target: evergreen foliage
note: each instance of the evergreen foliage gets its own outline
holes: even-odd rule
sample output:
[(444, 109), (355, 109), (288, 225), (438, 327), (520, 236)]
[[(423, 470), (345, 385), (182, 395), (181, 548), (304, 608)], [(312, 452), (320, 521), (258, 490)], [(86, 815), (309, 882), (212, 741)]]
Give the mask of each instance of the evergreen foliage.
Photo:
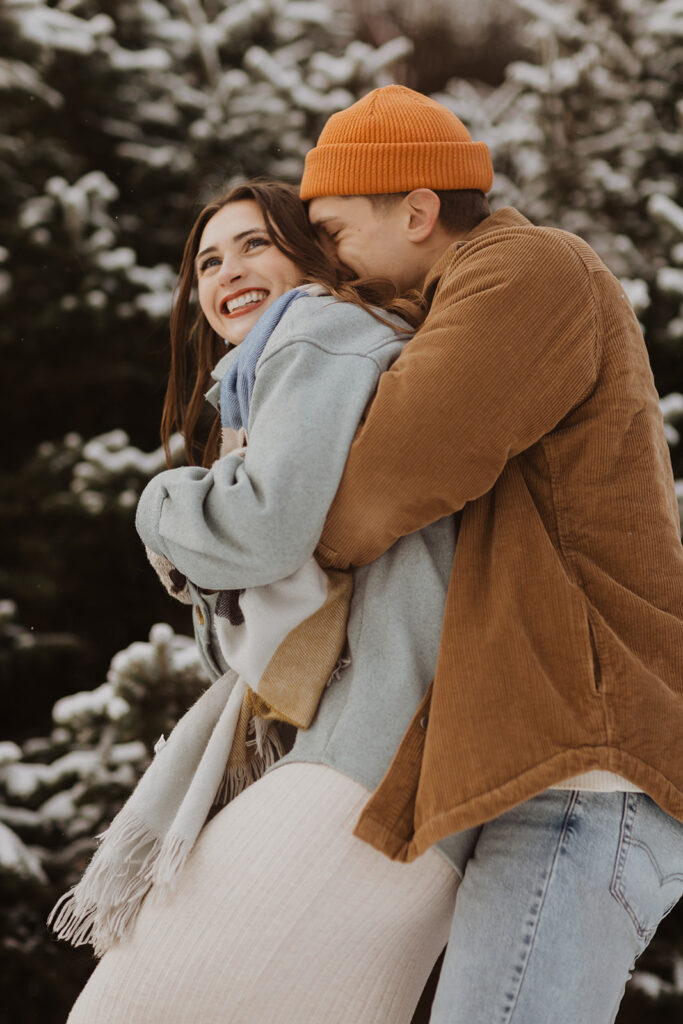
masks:
[(505, 70), (504, 82), (496, 89), (455, 79), (438, 97), (463, 117), (476, 137), (485, 139), (491, 148), (496, 175), (492, 197), (495, 204), (508, 203), (521, 209), (532, 221), (562, 227), (586, 239), (620, 279), (642, 322), (660, 395), (680, 390), (682, 377), (683, 327), (683, 204), (681, 169), (683, 165), (683, 2), (677, 0), (597, 0), (513, 0), (523, 18), (518, 27), (520, 41), (532, 59), (512, 61)]
[[(46, 915), (59, 897), (78, 880), (95, 849), (95, 837), (106, 828), (148, 764), (154, 741), (167, 732), (208, 683), (194, 643), (189, 637), (177, 636), (166, 623), (151, 628), (148, 643), (136, 642), (113, 657), (105, 683), (94, 689), (64, 697), (54, 704), (50, 735), (25, 741), (22, 747), (12, 742), (0, 743), (0, 892), (3, 907), (2, 972), (3, 1005), (11, 1021), (64, 1020), (70, 1005), (93, 965), (91, 950), (86, 957), (50, 942), (45, 925)], [(0, 608), (0, 637), (23, 635), (21, 627), (12, 622), (14, 608)], [(28, 982), (30, 1005), (20, 983)]]
[[(326, 116), (391, 78), (396, 63), (409, 85), (436, 92), (491, 149), (497, 173), (492, 204), (513, 203), (533, 220), (561, 226), (585, 237), (620, 277), (644, 327), (678, 477), (683, 475), (683, 449), (678, 434), (683, 418), (683, 243), (682, 142), (683, 0), (512, 0), (506, 5), (432, 3), (375, 1), (357, 6), (365, 41), (359, 43), (350, 0), (6, 0), (0, 12), (0, 355), (3, 362), (6, 466), (0, 491), (0, 678), (10, 699), (0, 751), (0, 888), (3, 897), (0, 1002), (12, 1023), (61, 1021), (92, 963), (91, 956), (50, 942), (42, 924), (56, 897), (75, 880), (93, 851), (93, 836), (107, 825), (143, 770), (157, 736), (171, 726), (206, 682), (190, 640), (187, 609), (170, 600), (147, 565), (131, 522), (143, 483), (164, 464), (156, 437), (167, 364), (166, 320), (183, 241), (200, 201), (241, 177), (265, 173), (294, 182)], [(675, 1021), (683, 1005), (683, 916), (679, 909), (667, 919), (639, 967), (618, 1020)], [(428, 56), (437, 39), (456, 39), (451, 59)], [(394, 31), (414, 28), (417, 57)], [(462, 67), (479, 81), (463, 81)]]
[[(167, 325), (175, 274), (185, 237), (198, 209), (210, 194), (245, 176), (268, 175), (295, 181), (327, 115), (390, 79), (387, 69), (411, 50), (400, 38), (380, 47), (354, 40), (353, 22), (340, 3), (304, 0), (7, 0), (0, 11), (0, 350), (3, 363), (6, 468), (0, 487), (0, 597), (0, 669), (10, 701), (0, 789), (0, 881), (3, 893), (0, 1004), (14, 1023), (62, 1020), (93, 959), (49, 941), (43, 923), (52, 901), (86, 864), (93, 841), (131, 790), (158, 732), (167, 731), (192, 698), (174, 681), (188, 656), (184, 641), (152, 634), (151, 647), (134, 643), (158, 619), (167, 619), (183, 632), (191, 629), (188, 613), (160, 589), (131, 524), (139, 487), (164, 464), (156, 441), (168, 359)], [(111, 718), (120, 698), (101, 703), (118, 670), (121, 694), (132, 686), (131, 712)], [(64, 693), (93, 687), (118, 649), (104, 688), (54, 706), (59, 723), (50, 721), (50, 708)], [(149, 679), (137, 680), (136, 655), (157, 665)], [(81, 709), (81, 721), (63, 708)]]

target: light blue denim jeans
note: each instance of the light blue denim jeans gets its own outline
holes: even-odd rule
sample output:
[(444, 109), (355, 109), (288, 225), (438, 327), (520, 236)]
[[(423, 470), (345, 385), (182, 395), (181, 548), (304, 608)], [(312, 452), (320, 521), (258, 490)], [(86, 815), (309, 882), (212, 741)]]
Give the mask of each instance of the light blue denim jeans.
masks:
[(644, 794), (549, 790), (468, 834), (463, 832), (463, 850), (472, 848), (472, 832), (478, 833), (458, 891), (450, 938), (429, 1024), (612, 1024), (635, 961), (650, 941), (658, 925), (683, 894), (683, 827)]

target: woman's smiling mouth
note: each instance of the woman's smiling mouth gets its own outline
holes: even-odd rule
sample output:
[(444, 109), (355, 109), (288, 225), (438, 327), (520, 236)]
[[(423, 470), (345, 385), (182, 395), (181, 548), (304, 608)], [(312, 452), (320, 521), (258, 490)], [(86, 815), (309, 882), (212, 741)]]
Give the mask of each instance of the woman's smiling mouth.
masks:
[(222, 315), (227, 318), (233, 318), (250, 312), (261, 304), (269, 296), (269, 291), (262, 289), (246, 289), (232, 295), (228, 296), (221, 302), (220, 309)]

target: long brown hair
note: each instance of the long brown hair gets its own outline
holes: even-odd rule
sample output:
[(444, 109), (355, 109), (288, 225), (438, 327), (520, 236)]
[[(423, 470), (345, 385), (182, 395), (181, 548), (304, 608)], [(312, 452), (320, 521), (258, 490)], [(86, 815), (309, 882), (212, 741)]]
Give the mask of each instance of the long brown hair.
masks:
[(225, 342), (211, 327), (200, 309), (193, 311), (196, 277), (195, 262), (202, 234), (209, 220), (226, 205), (245, 200), (255, 201), (262, 213), (268, 234), (274, 245), (301, 270), (302, 283), (315, 282), (325, 285), (336, 298), (362, 306), (379, 319), (384, 319), (374, 306), (399, 315), (413, 327), (417, 327), (424, 317), (424, 309), (416, 294), (401, 299), (392, 283), (384, 279), (358, 280), (323, 248), (309, 222), (304, 204), (293, 186), (273, 181), (259, 180), (239, 185), (218, 196), (204, 207), (193, 225), (186, 243), (175, 291), (170, 323), (171, 363), (161, 422), (161, 437), (170, 466), (170, 436), (177, 430), (183, 435), (188, 463), (210, 465), (217, 455), (220, 435), (220, 422), (215, 416), (207, 415), (204, 396), (211, 383), (210, 372), (225, 350)]

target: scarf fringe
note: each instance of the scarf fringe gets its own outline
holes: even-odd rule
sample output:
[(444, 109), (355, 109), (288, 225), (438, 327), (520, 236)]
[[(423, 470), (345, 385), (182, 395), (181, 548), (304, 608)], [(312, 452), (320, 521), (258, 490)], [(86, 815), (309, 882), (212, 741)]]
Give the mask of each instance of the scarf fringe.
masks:
[(351, 656), (341, 656), (338, 660), (333, 670), (325, 684), (325, 688), (329, 688), (334, 681), (339, 679), (341, 675), (341, 672), (351, 664)]
[(108, 830), (99, 837), (100, 844), (80, 881), (59, 899), (48, 918), (48, 925), (56, 936), (78, 946), (89, 943), (93, 946), (96, 957), (101, 957), (114, 942), (129, 928), (153, 882), (155, 865), (161, 849), (161, 843), (144, 822), (124, 807), (114, 820)]
[[(55, 936), (77, 946), (91, 944), (97, 957), (101, 957), (132, 925), (151, 886), (172, 890), (194, 845), (188, 838), (171, 834), (162, 843), (141, 819), (124, 806), (107, 830), (99, 837), (100, 843), (80, 881), (57, 901), (48, 918), (48, 925)], [(256, 747), (256, 752), (245, 765), (227, 765), (212, 808), (214, 813), (263, 775), (286, 752), (274, 723), (253, 717), (250, 723), (248, 746)]]
[(254, 734), (247, 741), (247, 747), (255, 746), (257, 751), (246, 763), (237, 765), (228, 763), (215, 797), (212, 809), (214, 813), (228, 803), (259, 778), (284, 755), (285, 751), (281, 738), (273, 722), (256, 717), (250, 719), (249, 732)]
[(192, 842), (185, 838), (177, 835), (170, 835), (163, 844), (155, 863), (153, 873), (153, 885), (162, 887), (169, 891), (173, 889), (182, 870), (193, 846)]

